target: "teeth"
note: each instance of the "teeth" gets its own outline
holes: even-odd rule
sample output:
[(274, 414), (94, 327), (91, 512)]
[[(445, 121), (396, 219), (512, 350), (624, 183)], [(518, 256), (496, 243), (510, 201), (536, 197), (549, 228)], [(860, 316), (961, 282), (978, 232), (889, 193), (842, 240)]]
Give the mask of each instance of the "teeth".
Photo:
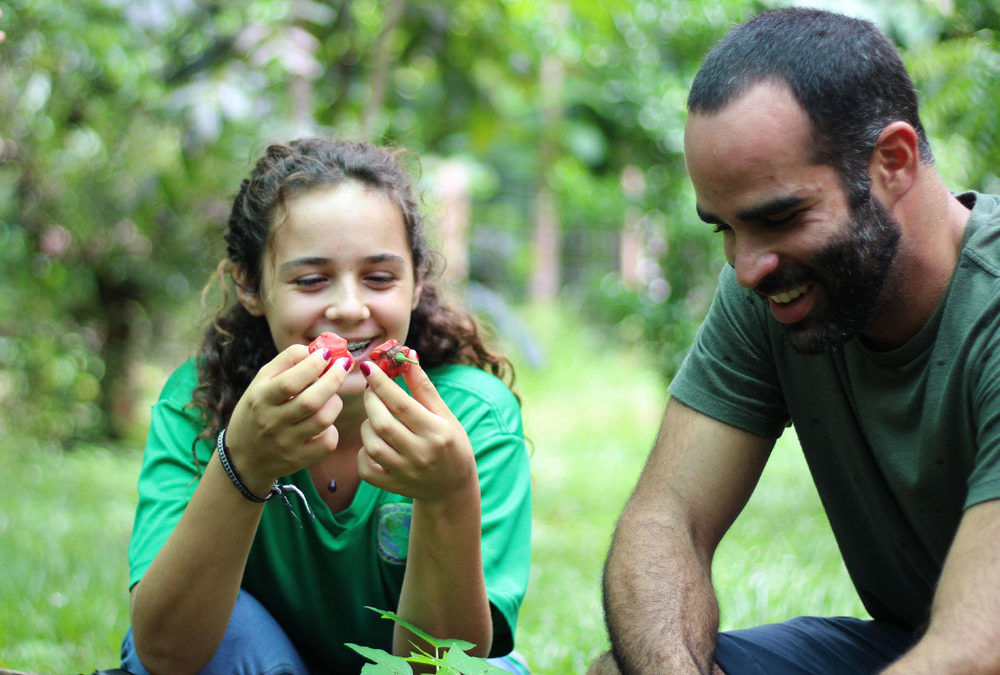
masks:
[(797, 287), (769, 297), (773, 301), (780, 304), (785, 304), (805, 293), (808, 289), (808, 284), (804, 284)]
[(360, 351), (364, 349), (372, 340), (368, 339), (370, 340), (348, 342), (347, 349), (352, 352)]

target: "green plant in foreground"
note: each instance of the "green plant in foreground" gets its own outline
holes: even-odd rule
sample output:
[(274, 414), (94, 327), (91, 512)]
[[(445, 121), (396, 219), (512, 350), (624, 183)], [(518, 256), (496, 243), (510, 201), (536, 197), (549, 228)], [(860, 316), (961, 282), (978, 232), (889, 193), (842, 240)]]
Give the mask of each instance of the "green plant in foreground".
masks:
[(412, 675), (411, 662), (436, 666), (434, 672), (449, 675), (453, 674), (468, 675), (507, 675), (505, 671), (489, 664), (485, 658), (469, 656), (466, 651), (474, 647), (474, 644), (458, 639), (443, 639), (435, 638), (401, 618), (393, 612), (366, 606), (366, 608), (380, 614), (381, 618), (394, 621), (427, 642), (433, 649), (433, 654), (412, 643), (415, 649), (409, 657), (399, 657), (380, 649), (360, 646), (352, 643), (345, 643), (345, 645), (373, 662), (362, 667), (361, 675)]

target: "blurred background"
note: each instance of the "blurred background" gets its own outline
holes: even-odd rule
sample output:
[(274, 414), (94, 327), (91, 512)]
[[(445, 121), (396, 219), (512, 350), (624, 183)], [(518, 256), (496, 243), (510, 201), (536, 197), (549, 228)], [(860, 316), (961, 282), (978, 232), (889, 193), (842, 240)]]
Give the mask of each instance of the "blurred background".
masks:
[[(141, 437), (143, 369), (158, 363), (174, 364), (192, 348), (203, 318), (198, 294), (222, 252), (220, 235), (238, 183), (267, 142), (311, 134), (334, 134), (407, 147), (418, 157), (430, 221), (437, 224), (451, 279), (535, 363), (544, 357), (508, 311), (514, 305), (553, 300), (577, 307), (585, 320), (612, 332), (615, 343), (647, 343), (652, 365), (671, 376), (710, 297), (721, 258), (719, 246), (695, 217), (681, 152), (686, 88), (703, 54), (730, 26), (772, 3), (737, 0), (461, 0), (340, 0), (76, 0), (71, 3), (17, 0), (0, 4), (0, 180), (0, 435), (21, 431), (59, 444), (79, 439)], [(988, 0), (871, 0), (835, 3), (838, 9), (874, 19), (900, 44), (922, 92), (923, 113), (942, 171), (956, 189), (998, 189), (1000, 61), (998, 4)]]
[[(602, 509), (575, 540), (542, 558), (532, 579), (566, 578), (566, 597), (586, 587), (584, 610), (543, 591), (526, 610), (536, 641), (533, 657), (542, 672), (573, 672), (604, 646), (596, 580), (611, 528), (655, 433), (667, 382), (678, 366), (711, 297), (722, 258), (720, 242), (697, 220), (681, 154), (686, 89), (705, 52), (735, 23), (779, 3), (743, 0), (136, 0), (0, 0), (0, 467), (8, 482), (0, 521), (0, 666), (64, 667), (108, 650), (127, 625), (124, 553), (148, 408), (169, 370), (193, 353), (209, 311), (200, 305), (200, 292), (223, 253), (221, 232), (240, 181), (269, 141), (332, 133), (411, 149), (434, 239), (448, 261), (445, 278), (493, 326), (522, 372), (528, 433), (538, 443), (536, 531), (553, 538), (581, 514), (565, 510), (572, 488), (582, 504)], [(952, 189), (1000, 192), (1000, 11), (995, 0), (845, 0), (812, 4), (872, 19), (896, 41), (921, 92), (922, 114), (941, 172)], [(630, 354), (620, 370), (646, 379), (596, 383), (585, 433), (545, 426), (558, 418), (574, 425), (572, 404), (592, 382), (574, 379), (570, 368), (554, 371), (571, 345), (580, 361)], [(590, 471), (567, 468), (582, 457), (604, 467), (608, 457), (584, 452), (602, 421), (596, 407), (608, 408), (608, 447), (628, 442), (617, 484), (589, 489)], [(68, 614), (77, 593), (105, 601), (100, 639), (91, 652), (70, 649), (57, 659), (58, 641), (34, 644), (32, 636), (69, 631), (63, 641), (88, 642), (94, 619), (82, 614), (71, 629), (48, 620)], [(550, 659), (543, 642), (561, 623), (587, 615), (593, 632), (568, 627), (586, 643), (562, 645)], [(109, 521), (112, 549), (82, 565), (53, 562), (70, 554), (83, 559)], [(588, 567), (579, 579), (561, 567), (567, 550), (588, 549)], [(66, 520), (74, 510), (94, 512), (88, 521)], [(108, 569), (104, 586), (83, 590)], [(52, 591), (59, 575), (76, 579)], [(546, 605), (572, 610), (562, 618)]]

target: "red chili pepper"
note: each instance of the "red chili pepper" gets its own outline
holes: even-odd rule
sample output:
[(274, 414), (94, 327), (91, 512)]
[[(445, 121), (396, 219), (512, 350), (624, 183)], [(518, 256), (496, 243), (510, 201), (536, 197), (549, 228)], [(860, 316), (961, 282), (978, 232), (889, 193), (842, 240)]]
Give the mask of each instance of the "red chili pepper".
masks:
[(353, 365), (353, 358), (347, 347), (347, 340), (332, 332), (323, 332), (310, 343), (308, 349), (310, 353), (324, 348), (329, 349), (328, 363), (323, 372), (324, 374), (336, 360), (345, 356), (350, 360), (350, 364)]
[(411, 348), (400, 344), (398, 340), (390, 339), (372, 350), (370, 357), (389, 377), (394, 378), (406, 372), (411, 364), (417, 364), (417, 360), (413, 358), (414, 352)]

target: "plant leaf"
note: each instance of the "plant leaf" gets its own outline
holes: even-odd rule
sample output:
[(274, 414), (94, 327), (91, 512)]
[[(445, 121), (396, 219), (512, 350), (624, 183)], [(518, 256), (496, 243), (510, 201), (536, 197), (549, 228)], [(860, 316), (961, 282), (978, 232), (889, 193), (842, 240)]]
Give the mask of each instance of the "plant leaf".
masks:
[(455, 638), (445, 638), (441, 639), (437, 639), (438, 645), (451, 651), (459, 650), (464, 652), (475, 647), (476, 645), (470, 642)]
[(366, 608), (380, 614), (381, 618), (393, 621), (405, 628), (415, 635), (421, 638), (437, 649), (457, 647), (463, 651), (471, 648), (476, 645), (462, 640), (451, 638), (446, 638), (442, 639), (436, 638), (409, 622), (403, 619), (393, 612), (376, 608), (367, 605)]
[(444, 663), (457, 671), (463, 675), (507, 675), (507, 672), (497, 667), (492, 665), (484, 658), (472, 656), (456, 649), (450, 649), (444, 657)]
[(362, 670), (363, 675), (412, 675), (412, 669), (406, 660), (380, 649), (362, 646), (351, 643), (345, 643), (346, 646), (378, 665), (366, 664)]

